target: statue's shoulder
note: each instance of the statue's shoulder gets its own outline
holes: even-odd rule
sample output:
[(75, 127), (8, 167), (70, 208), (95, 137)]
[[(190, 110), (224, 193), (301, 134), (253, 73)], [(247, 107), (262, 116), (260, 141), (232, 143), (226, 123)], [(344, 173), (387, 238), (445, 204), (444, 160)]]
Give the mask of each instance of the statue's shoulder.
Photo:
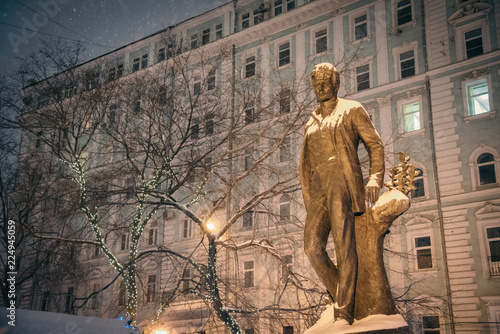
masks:
[(360, 107), (364, 109), (361, 103), (357, 101), (347, 99), (339, 98), (339, 106), (346, 110), (356, 109)]

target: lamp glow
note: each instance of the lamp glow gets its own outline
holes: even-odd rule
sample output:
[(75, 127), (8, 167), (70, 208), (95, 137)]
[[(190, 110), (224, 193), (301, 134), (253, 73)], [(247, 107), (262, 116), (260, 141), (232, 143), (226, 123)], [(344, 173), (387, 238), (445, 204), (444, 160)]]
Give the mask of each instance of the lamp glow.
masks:
[(167, 330), (155, 330), (154, 333), (157, 334), (169, 334), (171, 333)]
[(206, 225), (209, 230), (213, 230), (215, 229), (215, 225), (214, 224), (209, 222), (210, 223), (206, 223), (208, 224)]

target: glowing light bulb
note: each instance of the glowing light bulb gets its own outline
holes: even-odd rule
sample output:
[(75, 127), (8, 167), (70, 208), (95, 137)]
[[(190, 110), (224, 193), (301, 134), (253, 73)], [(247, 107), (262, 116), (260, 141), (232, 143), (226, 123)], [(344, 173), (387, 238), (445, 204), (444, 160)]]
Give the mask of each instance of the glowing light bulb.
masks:
[(214, 224), (210, 222), (207, 223), (207, 228), (210, 230), (214, 230), (216, 228)]

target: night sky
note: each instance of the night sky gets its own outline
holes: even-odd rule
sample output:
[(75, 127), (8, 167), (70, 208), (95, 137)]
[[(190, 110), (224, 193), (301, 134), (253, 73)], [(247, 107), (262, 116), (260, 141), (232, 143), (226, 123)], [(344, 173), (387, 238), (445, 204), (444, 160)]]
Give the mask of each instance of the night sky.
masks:
[(0, 0), (0, 72), (7, 72), (16, 68), (18, 64), (16, 57), (22, 57), (37, 50), (40, 45), (40, 39), (45, 40), (59, 37), (72, 40), (80, 40), (86, 48), (88, 56), (92, 58), (105, 53), (148, 35), (229, 2), (229, 0), (82, 0)]

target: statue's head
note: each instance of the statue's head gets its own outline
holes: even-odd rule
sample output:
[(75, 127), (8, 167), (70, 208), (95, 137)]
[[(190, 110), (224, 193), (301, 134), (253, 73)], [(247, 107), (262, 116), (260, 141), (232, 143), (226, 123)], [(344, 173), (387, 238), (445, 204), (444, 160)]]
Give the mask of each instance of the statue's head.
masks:
[(316, 65), (311, 73), (311, 82), (315, 91), (316, 96), (318, 101), (322, 102), (327, 101), (333, 98), (336, 98), (337, 94), (340, 84), (340, 77), (339, 73), (336, 68), (332, 64), (328, 63), (321, 63)]

